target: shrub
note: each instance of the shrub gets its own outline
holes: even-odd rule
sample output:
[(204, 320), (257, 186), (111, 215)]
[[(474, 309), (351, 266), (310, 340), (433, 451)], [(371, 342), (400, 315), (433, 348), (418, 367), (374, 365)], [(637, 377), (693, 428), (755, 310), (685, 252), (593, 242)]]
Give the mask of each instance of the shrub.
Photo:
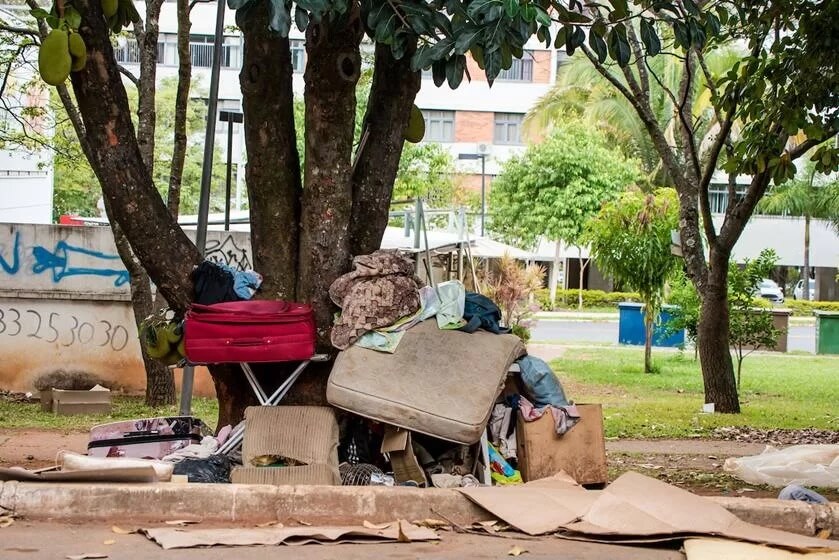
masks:
[(786, 300), (784, 306), (792, 310), (794, 315), (799, 316), (809, 316), (813, 314), (813, 311), (824, 311), (839, 312), (839, 302), (825, 301), (788, 300)]
[[(636, 302), (640, 302), (640, 297), (638, 293), (634, 292), (606, 292), (599, 290), (583, 290), (583, 308), (608, 307), (616, 307), (618, 303), (626, 301)], [(573, 309), (577, 307), (578, 290), (574, 289), (569, 290), (561, 289), (557, 289), (555, 309)], [(535, 291), (535, 296), (537, 301), (543, 310), (551, 310), (549, 292), (548, 288)]]

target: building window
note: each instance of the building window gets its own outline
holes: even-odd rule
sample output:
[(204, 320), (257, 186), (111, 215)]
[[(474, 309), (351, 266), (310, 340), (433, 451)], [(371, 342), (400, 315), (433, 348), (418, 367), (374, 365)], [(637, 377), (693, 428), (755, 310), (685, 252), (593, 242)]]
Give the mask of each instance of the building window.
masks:
[[(115, 58), (118, 63), (139, 63), (140, 59), (140, 49), (135, 39), (129, 39), (115, 50)], [(160, 44), (158, 44), (158, 52), (160, 52)]]
[(454, 141), (454, 121), (455, 115), (454, 111), (424, 110), (422, 112), (425, 119), (425, 133), (424, 140), (428, 141), (445, 142), (450, 142)]
[[(214, 46), (214, 37), (211, 35), (190, 35), (190, 50), (192, 65), (196, 67), (212, 67), (212, 63)], [(241, 61), (239, 60), (240, 50), (239, 39), (236, 37), (225, 37), (222, 47), (222, 55), (221, 66), (229, 68), (237, 68), (241, 66)]]
[(522, 59), (513, 59), (511, 67), (506, 70), (502, 70), (498, 76), (497, 80), (510, 81), (514, 81), (533, 82), (533, 66), (534, 60), (532, 51), (525, 51)]
[(300, 73), (304, 71), (305, 57), (305, 48), (303, 40), (290, 40), (291, 59), (294, 73)]
[(494, 142), (497, 144), (522, 144), (521, 131), (524, 114), (516, 113), (495, 113), (494, 134)]

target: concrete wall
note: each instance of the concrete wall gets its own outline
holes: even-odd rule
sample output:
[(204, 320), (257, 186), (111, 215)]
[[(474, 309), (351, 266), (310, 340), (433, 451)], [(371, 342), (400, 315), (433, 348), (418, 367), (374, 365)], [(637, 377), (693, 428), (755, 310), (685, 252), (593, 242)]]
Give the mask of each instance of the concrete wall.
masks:
[[(130, 304), (129, 276), (117, 254), (110, 228), (44, 225), (0, 224), (0, 388), (31, 391), (33, 381), (40, 375), (60, 369), (88, 371), (128, 391), (143, 391), (145, 386), (145, 374), (142, 363), (137, 332)], [(249, 238), (246, 233), (209, 231), (206, 255), (210, 259), (242, 269), (252, 268)], [(208, 375), (203, 372), (197, 376), (196, 394), (213, 395), (213, 388)]]

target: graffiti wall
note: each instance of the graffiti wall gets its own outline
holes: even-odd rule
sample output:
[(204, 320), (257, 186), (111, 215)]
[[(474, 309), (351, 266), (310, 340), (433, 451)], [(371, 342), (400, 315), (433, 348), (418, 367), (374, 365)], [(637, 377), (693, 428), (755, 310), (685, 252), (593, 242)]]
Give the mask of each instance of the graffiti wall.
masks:
[[(110, 228), (11, 224), (1, 224), (0, 229), (0, 388), (25, 391), (33, 389), (33, 383), (40, 375), (59, 370), (87, 371), (131, 392), (145, 390), (145, 377), (136, 328), (130, 304), (129, 276), (117, 254)], [(209, 231), (206, 258), (241, 269), (252, 268), (247, 233)], [(213, 387), (205, 371), (196, 376), (196, 393), (213, 395)]]

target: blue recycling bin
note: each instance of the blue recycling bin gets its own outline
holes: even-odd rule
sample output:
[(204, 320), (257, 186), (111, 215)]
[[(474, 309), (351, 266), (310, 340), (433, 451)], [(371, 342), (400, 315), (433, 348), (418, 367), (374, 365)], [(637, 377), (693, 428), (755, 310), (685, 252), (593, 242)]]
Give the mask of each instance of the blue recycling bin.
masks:
[[(619, 310), (619, 344), (644, 346), (645, 342), (644, 313), (643, 304), (631, 302), (622, 302), (618, 304)], [(678, 308), (675, 306), (664, 305), (661, 311), (659, 322), (654, 328), (652, 345), (660, 347), (679, 347), (684, 345), (685, 335), (683, 330), (669, 334), (665, 331), (667, 323), (673, 318), (672, 311)]]

